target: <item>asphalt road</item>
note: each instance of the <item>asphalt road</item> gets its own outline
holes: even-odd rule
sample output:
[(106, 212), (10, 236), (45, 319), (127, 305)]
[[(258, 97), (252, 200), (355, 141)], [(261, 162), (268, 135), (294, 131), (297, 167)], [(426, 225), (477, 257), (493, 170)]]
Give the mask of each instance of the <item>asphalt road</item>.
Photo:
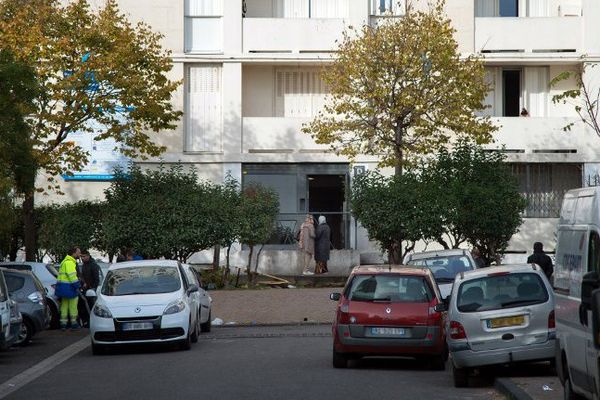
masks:
[(164, 347), (159, 349), (146, 347), (121, 349), (108, 355), (93, 356), (89, 347), (10, 395), (7, 399), (53, 399), (82, 398), (87, 400), (102, 399), (174, 399), (191, 398), (214, 399), (325, 399), (329, 400), (340, 399), (502, 399), (491, 387), (491, 380), (475, 379), (475, 387), (460, 390), (453, 387), (450, 372), (431, 371), (423, 364), (412, 360), (392, 359), (367, 359), (352, 363), (348, 370), (334, 370), (331, 365), (331, 340), (329, 326), (304, 326), (299, 327), (257, 327), (213, 329), (213, 334), (204, 335), (191, 351), (180, 351)]

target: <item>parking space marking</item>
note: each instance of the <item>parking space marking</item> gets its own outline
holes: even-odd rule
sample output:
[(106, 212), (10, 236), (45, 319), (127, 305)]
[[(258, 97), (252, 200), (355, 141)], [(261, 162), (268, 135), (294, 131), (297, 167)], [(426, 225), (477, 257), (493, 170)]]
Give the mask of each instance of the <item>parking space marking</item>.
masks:
[(4, 398), (41, 376), (48, 372), (55, 367), (63, 363), (90, 345), (90, 337), (87, 336), (82, 339), (56, 353), (21, 373), (9, 379), (0, 385), (0, 399)]

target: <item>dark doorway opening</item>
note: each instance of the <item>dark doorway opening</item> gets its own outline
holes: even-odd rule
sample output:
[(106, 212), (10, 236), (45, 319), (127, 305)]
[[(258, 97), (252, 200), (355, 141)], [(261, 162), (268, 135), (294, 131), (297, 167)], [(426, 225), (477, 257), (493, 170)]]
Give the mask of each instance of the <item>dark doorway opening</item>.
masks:
[(503, 70), (503, 85), (504, 89), (503, 93), (504, 99), (504, 116), (513, 117), (513, 116), (518, 117), (520, 114), (521, 81), (521, 70)]
[(501, 17), (518, 17), (518, 14), (519, 4), (518, 0), (500, 0), (499, 7), (499, 13)]
[(345, 217), (344, 212), (346, 177), (345, 175), (308, 175), (309, 203), (309, 212), (314, 215), (316, 220), (320, 215), (324, 215), (331, 230), (331, 241), (334, 249), (344, 249), (345, 239)]

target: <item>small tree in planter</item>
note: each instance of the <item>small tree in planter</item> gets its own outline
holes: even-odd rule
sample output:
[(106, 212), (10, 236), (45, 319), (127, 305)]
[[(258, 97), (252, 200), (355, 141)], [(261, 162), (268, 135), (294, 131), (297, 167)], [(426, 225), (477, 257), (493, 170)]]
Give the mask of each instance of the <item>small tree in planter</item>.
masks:
[[(249, 246), (249, 252), (247, 268), (247, 273), (249, 282), (253, 282), (253, 277), (256, 273), (262, 248), (271, 236), (274, 229), (279, 211), (279, 201), (277, 193), (273, 190), (260, 185), (253, 184), (247, 187), (242, 192), (238, 212), (238, 239), (243, 243)], [(254, 272), (251, 264), (255, 246), (261, 244), (256, 263)]]

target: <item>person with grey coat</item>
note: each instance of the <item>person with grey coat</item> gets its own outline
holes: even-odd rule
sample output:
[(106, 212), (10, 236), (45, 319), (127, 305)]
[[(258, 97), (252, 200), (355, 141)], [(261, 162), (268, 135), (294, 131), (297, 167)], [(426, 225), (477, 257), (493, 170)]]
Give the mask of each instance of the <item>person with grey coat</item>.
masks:
[(327, 225), (325, 216), (320, 216), (318, 219), (318, 225), (315, 234), (315, 259), (317, 264), (315, 269), (315, 273), (328, 273), (327, 263), (330, 257), (331, 239), (331, 231), (329, 226)]

